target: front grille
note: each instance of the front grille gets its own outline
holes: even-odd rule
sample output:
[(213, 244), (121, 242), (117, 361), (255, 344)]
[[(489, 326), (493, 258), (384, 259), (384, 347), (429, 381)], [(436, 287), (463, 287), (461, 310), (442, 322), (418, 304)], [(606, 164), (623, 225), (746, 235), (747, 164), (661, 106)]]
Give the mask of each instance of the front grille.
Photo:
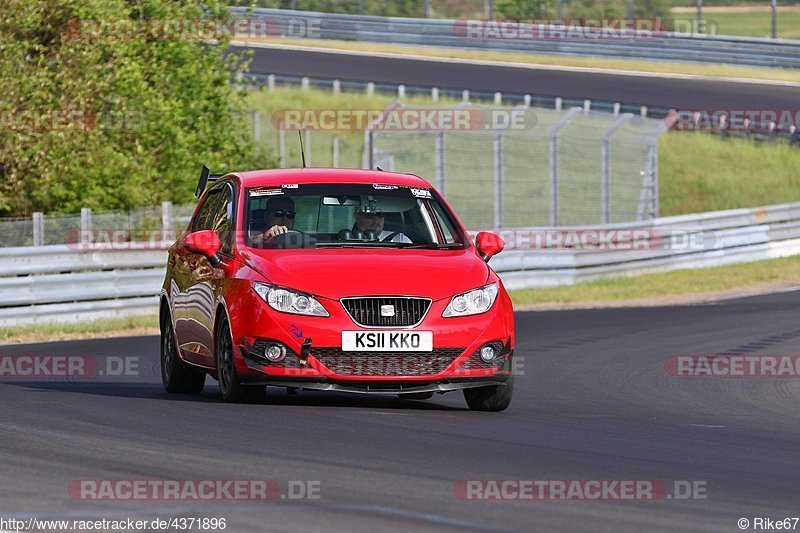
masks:
[(311, 355), (332, 372), (342, 375), (377, 376), (423, 376), (434, 375), (442, 372), (463, 352), (465, 348), (436, 348), (431, 352), (397, 352), (385, 353), (363, 352), (346, 352), (338, 348), (311, 348)]
[[(358, 324), (364, 326), (387, 327), (412, 326), (421, 321), (431, 304), (431, 299), (404, 297), (372, 297), (368, 298), (342, 298), (342, 303), (351, 318)], [(381, 306), (393, 306), (394, 316), (381, 316)]]

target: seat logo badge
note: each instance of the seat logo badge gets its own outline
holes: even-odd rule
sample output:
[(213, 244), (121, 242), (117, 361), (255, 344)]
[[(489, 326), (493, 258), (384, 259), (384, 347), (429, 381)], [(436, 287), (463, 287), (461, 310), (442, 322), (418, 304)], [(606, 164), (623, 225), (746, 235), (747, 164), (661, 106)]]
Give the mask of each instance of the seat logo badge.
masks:
[(391, 317), (395, 316), (395, 309), (393, 305), (381, 305), (380, 310), (381, 316), (384, 317)]

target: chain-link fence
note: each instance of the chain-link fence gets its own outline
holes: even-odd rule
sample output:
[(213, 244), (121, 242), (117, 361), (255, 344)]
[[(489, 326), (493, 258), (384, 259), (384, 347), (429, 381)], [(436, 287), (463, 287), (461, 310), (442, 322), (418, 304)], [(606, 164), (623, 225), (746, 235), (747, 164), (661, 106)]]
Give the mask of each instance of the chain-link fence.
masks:
[[(565, 110), (463, 104), (450, 108), (417, 108), (396, 102), (384, 111), (384, 118), (389, 111), (450, 114), (455, 111), (466, 113), (462, 129), (396, 129), (374, 126), (366, 131), (305, 131), (304, 136), (308, 166), (327, 167), (376, 168), (417, 174), (431, 181), (441, 191), (469, 229), (600, 224), (650, 219), (658, 215), (658, 136), (667, 129), (664, 120), (649, 119), (626, 113), (618, 114), (588, 111), (580, 108)], [(80, 214), (49, 216), (35, 212), (31, 218), (0, 218), (0, 247), (79, 243), (87, 237), (118, 241), (149, 240), (160, 231), (184, 228), (196, 206), (165, 204), (124, 211), (94, 211), (84, 208)], [(300, 166), (299, 142), (294, 131), (283, 131), (268, 124), (260, 124), (264, 142), (279, 144), (284, 166)]]
[[(397, 131), (376, 128), (367, 135), (366, 165), (391, 170), (415, 173), (427, 178), (439, 188), (469, 228), (489, 228), (594, 224), (622, 222), (652, 218), (658, 215), (657, 140), (666, 129), (664, 122), (628, 114), (618, 115), (585, 111), (581, 108), (559, 111), (518, 107), (509, 120), (497, 118), (508, 116), (508, 108), (467, 106), (473, 116), (479, 108), (483, 127), (461, 130), (435, 131)], [(505, 121), (506, 127), (494, 129), (487, 126)]]
[(116, 243), (168, 239), (173, 236), (173, 230), (185, 228), (195, 208), (194, 204), (173, 206), (170, 202), (165, 202), (160, 206), (143, 207), (129, 210), (111, 210), (97, 211), (87, 208), (82, 209), (80, 214), (46, 215), (36, 212), (29, 218), (0, 218), (0, 247), (34, 246), (93, 242)]

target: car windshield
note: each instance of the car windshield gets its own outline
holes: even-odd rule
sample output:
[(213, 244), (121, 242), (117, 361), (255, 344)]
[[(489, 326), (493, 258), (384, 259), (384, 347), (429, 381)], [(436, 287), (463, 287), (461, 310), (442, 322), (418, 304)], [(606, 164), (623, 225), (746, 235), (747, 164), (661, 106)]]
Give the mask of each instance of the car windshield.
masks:
[(278, 186), (254, 187), (247, 189), (247, 228), (248, 246), (258, 248), (384, 247), (397, 248), (455, 249), (467, 247), (466, 240), (447, 208), (440, 203), (432, 189), (376, 184), (285, 184)]

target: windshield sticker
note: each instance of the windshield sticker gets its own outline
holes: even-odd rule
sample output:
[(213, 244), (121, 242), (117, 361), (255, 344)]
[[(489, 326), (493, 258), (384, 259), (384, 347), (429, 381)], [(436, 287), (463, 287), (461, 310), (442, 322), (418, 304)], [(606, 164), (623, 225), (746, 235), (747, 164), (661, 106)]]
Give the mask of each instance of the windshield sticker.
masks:
[(282, 195), (284, 194), (282, 189), (254, 189), (250, 191), (250, 197), (268, 196), (275, 195)]
[(298, 188), (298, 184), (283, 184), (281, 187), (283, 188), (296, 189)]
[(373, 187), (374, 189), (383, 190), (392, 190), (397, 189), (400, 187), (393, 185), (385, 185), (374, 183), (373, 182)]
[(410, 188), (411, 192), (414, 197), (421, 198), (428, 198), (428, 199), (432, 198), (431, 192), (428, 189)]

